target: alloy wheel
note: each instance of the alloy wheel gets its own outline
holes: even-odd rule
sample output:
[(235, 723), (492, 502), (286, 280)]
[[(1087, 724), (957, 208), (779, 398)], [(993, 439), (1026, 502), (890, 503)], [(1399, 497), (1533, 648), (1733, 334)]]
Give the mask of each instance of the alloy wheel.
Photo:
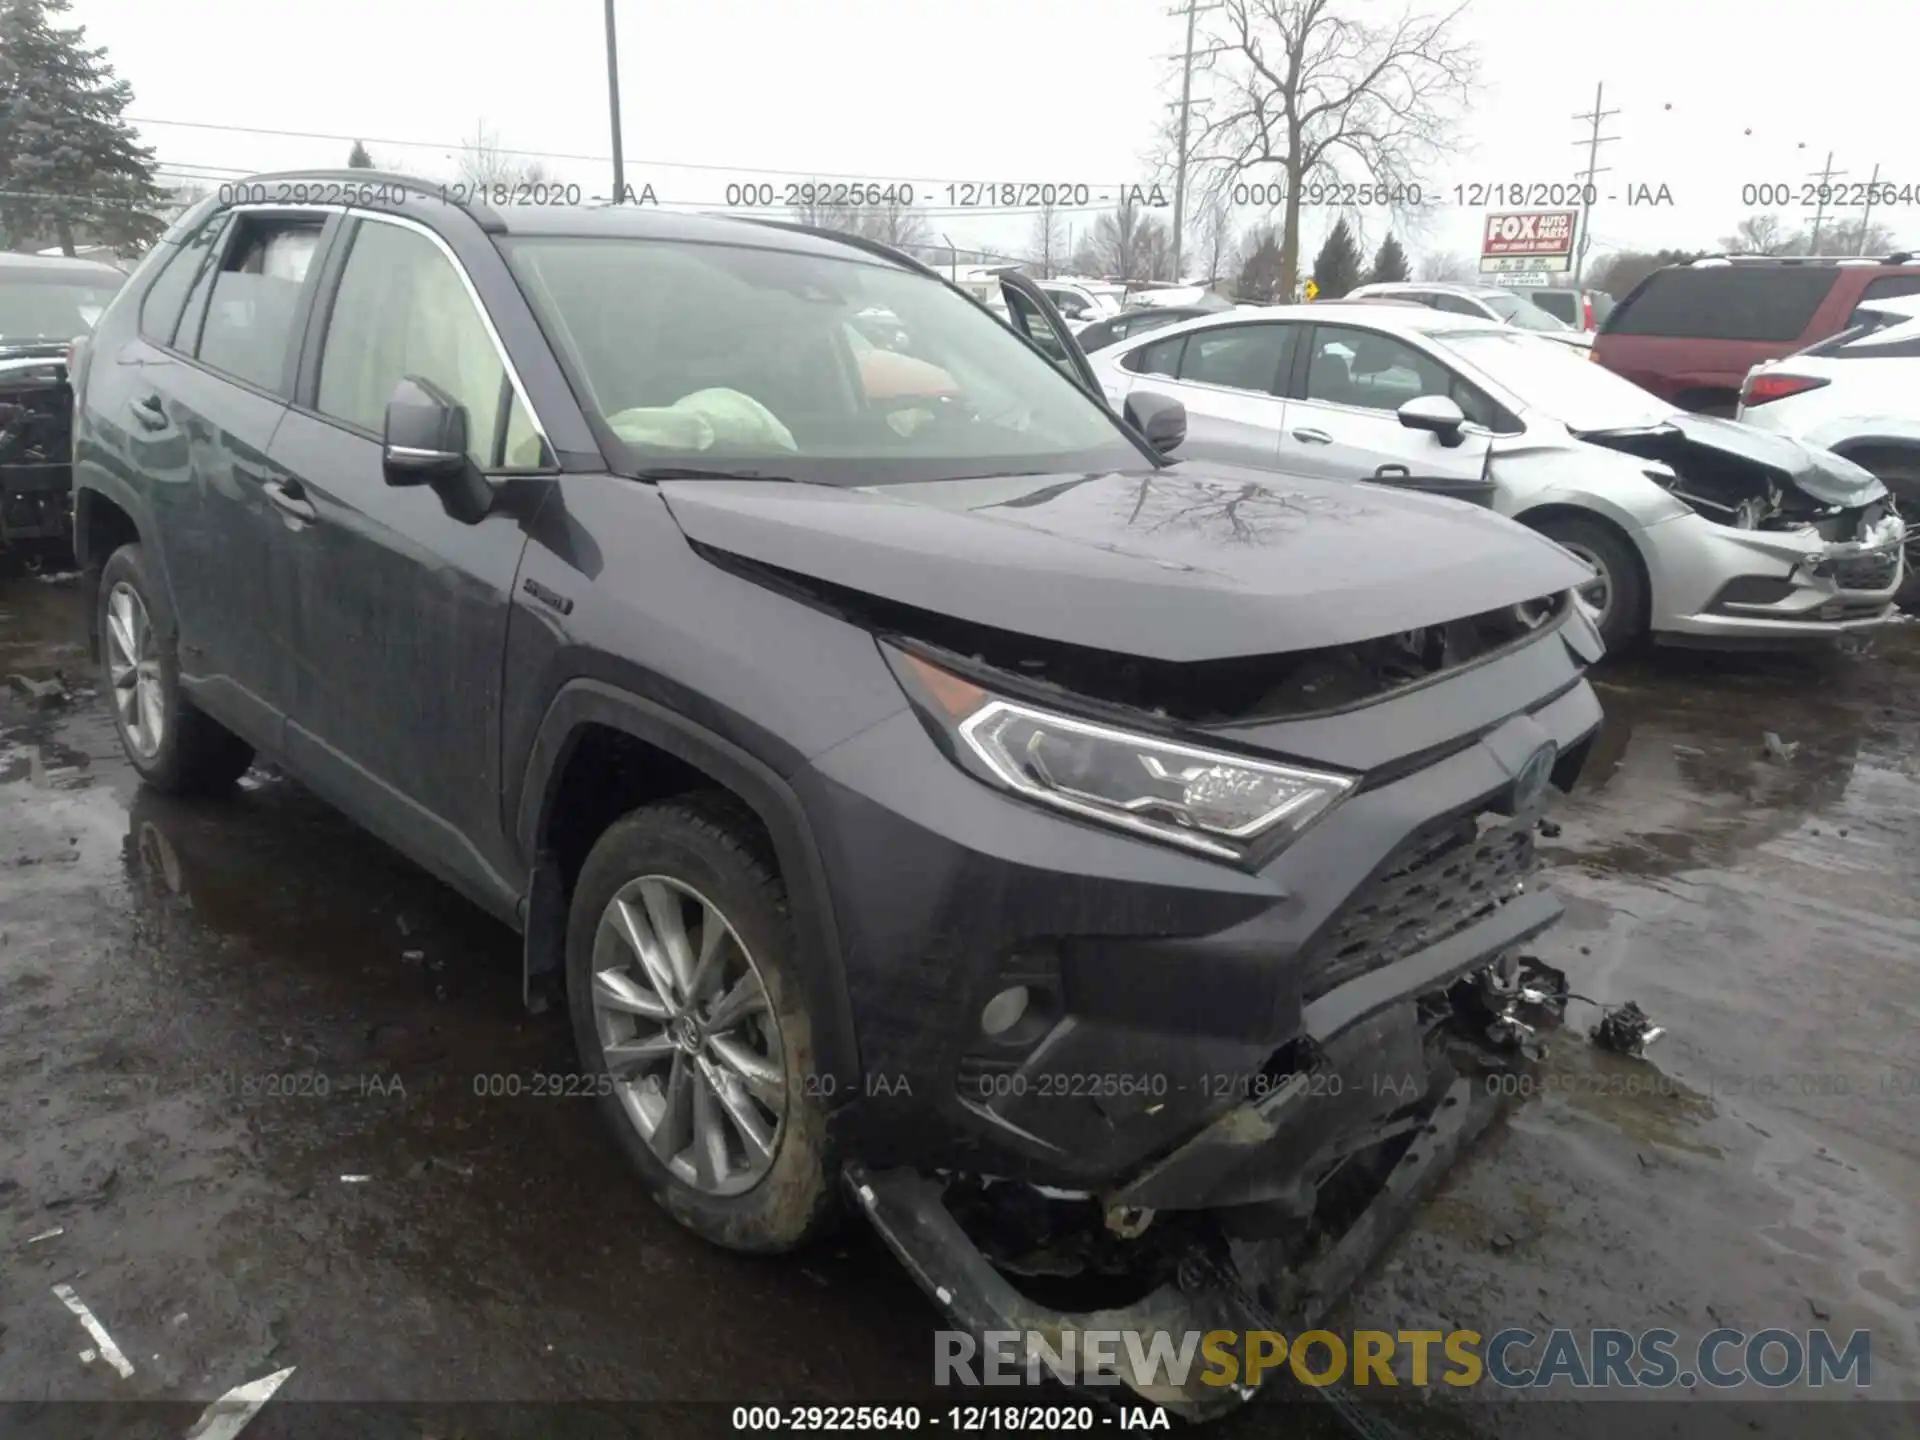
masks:
[(107, 665), (119, 722), (130, 746), (142, 759), (150, 759), (159, 752), (165, 733), (165, 706), (157, 642), (145, 604), (134, 587), (123, 581), (115, 584), (108, 596), (106, 615)]
[(1596, 573), (1594, 580), (1576, 589), (1576, 597), (1585, 608), (1591, 621), (1597, 627), (1604, 624), (1612, 603), (1612, 590), (1608, 568), (1602, 558), (1592, 550), (1580, 544), (1562, 540), (1561, 546), (1592, 567)]
[(624, 884), (603, 911), (594, 939), (591, 1001), (601, 1052), (623, 1110), (658, 1159), (683, 1182), (706, 1195), (742, 1194), (763, 1180), (779, 1150), (787, 1108), (786, 1068), (769, 995), (756, 963), (727, 918), (713, 902), (683, 881), (649, 874)]

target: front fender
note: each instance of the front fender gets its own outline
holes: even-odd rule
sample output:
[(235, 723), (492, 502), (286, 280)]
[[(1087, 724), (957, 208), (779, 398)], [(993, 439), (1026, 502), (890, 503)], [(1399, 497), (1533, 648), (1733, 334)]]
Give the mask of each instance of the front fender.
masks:
[[(796, 793), (778, 773), (747, 751), (667, 708), (601, 681), (575, 678), (560, 689), (543, 716), (529, 754), (515, 822), (515, 838), (522, 856), (536, 862), (566, 764), (585, 726), (602, 724), (669, 753), (715, 779), (751, 807), (769, 832), (786, 889), (799, 950), (798, 967), (815, 1027), (816, 1052), (821, 1075), (834, 1077), (828, 1093), (855, 1095), (859, 1082), (858, 1052), (829, 886), (809, 820)], [(533, 914), (540, 888), (537, 876), (527, 924), (529, 966), (542, 954), (536, 930), (546, 917)]]

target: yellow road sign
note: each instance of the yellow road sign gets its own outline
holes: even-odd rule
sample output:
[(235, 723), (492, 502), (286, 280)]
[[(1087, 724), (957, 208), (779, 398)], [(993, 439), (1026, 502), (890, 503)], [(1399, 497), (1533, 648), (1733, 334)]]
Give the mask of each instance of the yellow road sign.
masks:
[(1308, 278), (1305, 283), (1304, 292), (1306, 300), (1310, 302), (1317, 299), (1320, 290), (1313, 278)]

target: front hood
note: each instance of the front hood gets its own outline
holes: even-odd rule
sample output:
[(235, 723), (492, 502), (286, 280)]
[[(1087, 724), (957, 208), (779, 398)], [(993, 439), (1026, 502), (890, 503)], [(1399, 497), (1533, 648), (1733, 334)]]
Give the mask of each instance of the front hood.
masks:
[(1629, 429), (1574, 431), (1579, 439), (1646, 458), (1662, 460), (1680, 470), (1688, 450), (1703, 450), (1753, 466), (1825, 505), (1856, 508), (1886, 497), (1886, 487), (1867, 470), (1840, 456), (1787, 437), (1724, 418), (1676, 412), (1659, 426)]
[(1562, 549), (1512, 522), (1470, 504), (1370, 485), (1318, 480), (1208, 463), (1185, 462), (1166, 470), (983, 478), (856, 488), (745, 480), (664, 481), (658, 486), (676, 521), (694, 543), (780, 570), (1003, 631), (1134, 656), (1183, 662), (1335, 646), (1402, 632), (1558, 593), (1589, 580), (1589, 569)]

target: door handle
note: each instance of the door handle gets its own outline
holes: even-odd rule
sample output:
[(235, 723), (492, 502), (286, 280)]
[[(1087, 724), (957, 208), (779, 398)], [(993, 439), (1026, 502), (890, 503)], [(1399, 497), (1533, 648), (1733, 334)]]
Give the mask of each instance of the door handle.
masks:
[(268, 499), (283, 512), (304, 522), (311, 522), (317, 519), (317, 512), (312, 503), (296, 492), (298, 486), (290, 482), (266, 481), (262, 488)]
[(146, 429), (156, 431), (166, 428), (169, 422), (162, 402), (157, 394), (148, 394), (134, 399), (129, 403), (137, 423)]
[(1304, 443), (1317, 444), (1331, 444), (1333, 436), (1322, 430), (1311, 428), (1296, 428), (1291, 433), (1295, 439)]
[(1410, 471), (1407, 466), (1398, 464), (1385, 464), (1378, 467), (1375, 472), (1375, 477), (1383, 479), (1405, 479), (1410, 478)]

